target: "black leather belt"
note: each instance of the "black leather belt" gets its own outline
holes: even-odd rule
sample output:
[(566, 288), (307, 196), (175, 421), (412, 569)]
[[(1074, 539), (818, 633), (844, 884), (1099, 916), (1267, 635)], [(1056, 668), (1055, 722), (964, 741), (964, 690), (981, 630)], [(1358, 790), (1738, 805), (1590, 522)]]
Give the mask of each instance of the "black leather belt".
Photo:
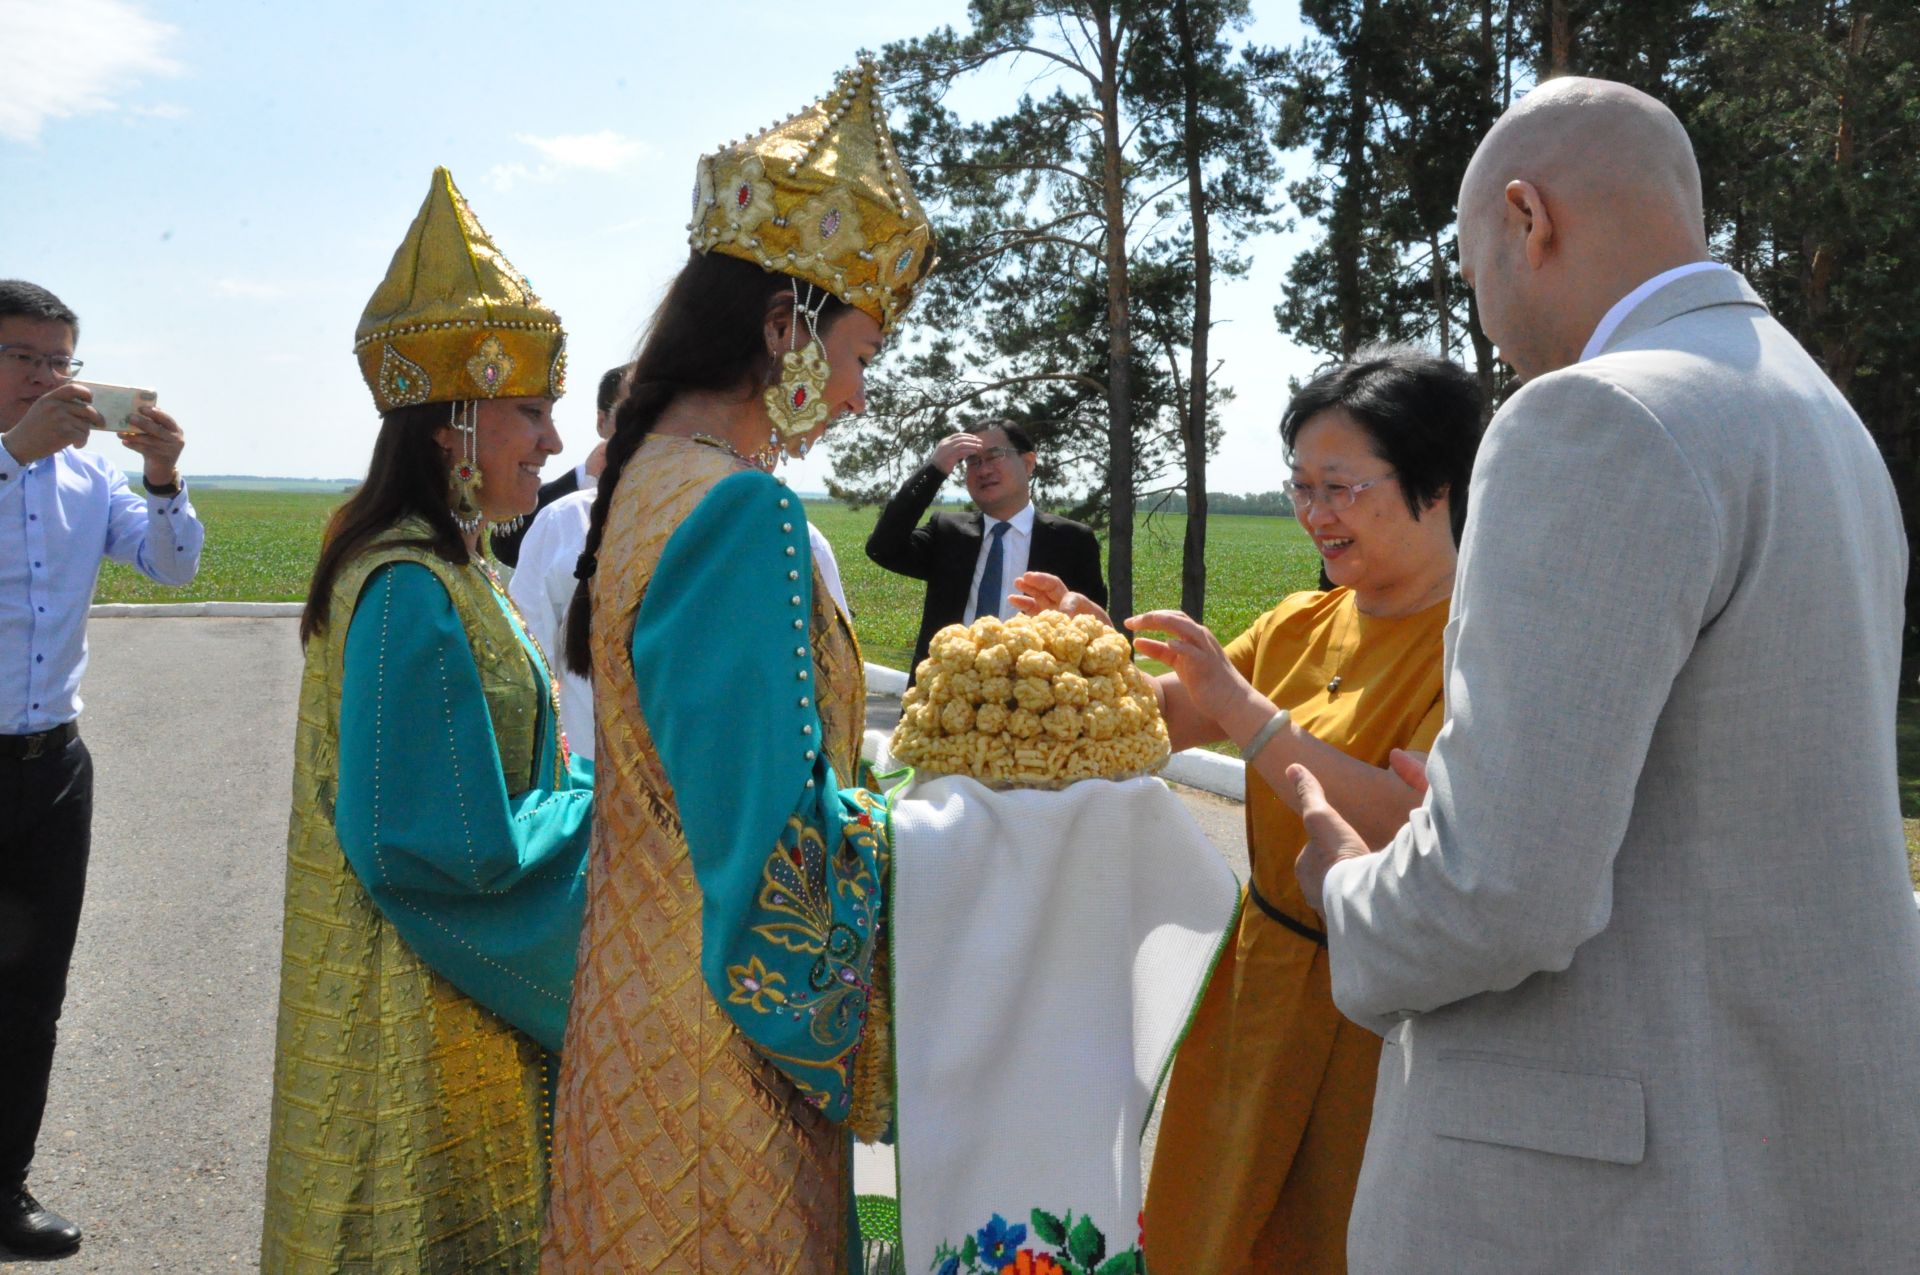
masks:
[(1249, 898), (1261, 912), (1290, 931), (1323, 947), (1328, 946), (1328, 938), (1325, 932), (1314, 928), (1289, 916), (1261, 894), (1250, 879), (1247, 886)]
[(62, 749), (78, 735), (77, 722), (68, 722), (44, 731), (23, 735), (0, 735), (0, 759), (13, 760), (34, 760)]

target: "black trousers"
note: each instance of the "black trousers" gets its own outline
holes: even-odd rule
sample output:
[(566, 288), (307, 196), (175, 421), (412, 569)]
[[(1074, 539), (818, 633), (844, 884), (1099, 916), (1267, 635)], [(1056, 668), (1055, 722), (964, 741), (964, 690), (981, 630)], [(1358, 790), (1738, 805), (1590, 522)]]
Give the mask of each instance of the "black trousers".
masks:
[(57, 1030), (84, 892), (92, 812), (93, 766), (85, 743), (76, 736), (60, 751), (30, 760), (0, 758), (0, 1189), (16, 1188), (25, 1181), (45, 1109)]

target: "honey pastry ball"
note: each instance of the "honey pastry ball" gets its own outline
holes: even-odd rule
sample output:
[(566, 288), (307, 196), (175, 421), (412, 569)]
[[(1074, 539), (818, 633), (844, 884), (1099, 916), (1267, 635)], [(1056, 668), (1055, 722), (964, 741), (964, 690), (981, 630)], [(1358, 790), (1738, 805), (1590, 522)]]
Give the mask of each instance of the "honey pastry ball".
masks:
[(1133, 665), (1126, 639), (1093, 617), (1047, 612), (1003, 621), (989, 615), (969, 627), (949, 626), (935, 633), (915, 684), (903, 699), (903, 715), (892, 741), (893, 756), (927, 774), (964, 774), (997, 787), (1058, 788), (1084, 778), (1128, 778), (1156, 770), (1168, 756), (1167, 735), (1151, 685)]

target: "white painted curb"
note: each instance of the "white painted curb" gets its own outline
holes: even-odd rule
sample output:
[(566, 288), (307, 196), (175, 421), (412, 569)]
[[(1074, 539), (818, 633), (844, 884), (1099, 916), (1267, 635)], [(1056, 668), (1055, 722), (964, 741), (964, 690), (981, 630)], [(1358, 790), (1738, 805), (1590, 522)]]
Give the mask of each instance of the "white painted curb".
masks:
[(298, 618), (304, 610), (304, 604), (292, 602), (197, 601), (192, 602), (157, 604), (97, 604), (90, 607), (89, 619), (136, 618)]
[(895, 697), (900, 697), (908, 686), (908, 678), (906, 672), (868, 662), (864, 665), (868, 692)]
[[(1161, 773), (1165, 779), (1241, 802), (1245, 799), (1245, 767), (1240, 760), (1201, 749), (1191, 749), (1173, 755)], [(864, 665), (869, 693), (891, 696), (902, 695), (908, 680), (904, 672), (869, 662)]]

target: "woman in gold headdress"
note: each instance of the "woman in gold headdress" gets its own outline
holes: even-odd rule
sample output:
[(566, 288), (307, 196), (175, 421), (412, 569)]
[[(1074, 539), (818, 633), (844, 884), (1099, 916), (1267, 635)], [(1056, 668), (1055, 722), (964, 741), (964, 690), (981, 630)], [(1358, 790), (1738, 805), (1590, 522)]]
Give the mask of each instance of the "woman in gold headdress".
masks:
[(533, 511), (541, 461), (560, 450), (551, 411), (564, 383), (564, 336), (558, 320), (492, 244), (443, 168), (360, 323), (355, 351), (383, 418), (365, 482), (330, 521), (300, 629), (307, 655), (300, 702), (262, 1260), (263, 1272), (527, 1272), (535, 1268), (546, 1185), (547, 1097), (566, 1017), (583, 902), (591, 770), (568, 759), (547, 660), (527, 635), (483, 556), (486, 527)]
[(803, 454), (839, 414), (864, 409), (863, 371), (928, 269), (929, 227), (893, 154), (868, 64), (795, 118), (699, 161), (689, 259), (644, 336), (609, 447), (569, 620), (568, 663), (594, 677), (598, 779), (591, 887), (556, 1109), (553, 1188), (543, 1271), (825, 1272), (847, 1268), (857, 1243), (849, 1205), (849, 1131), (869, 1140), (885, 1131), (890, 1107), (884, 988), (885, 798), (857, 784), (865, 696), (862, 663), (849, 626), (814, 572), (802, 504), (769, 472), (780, 453)]

